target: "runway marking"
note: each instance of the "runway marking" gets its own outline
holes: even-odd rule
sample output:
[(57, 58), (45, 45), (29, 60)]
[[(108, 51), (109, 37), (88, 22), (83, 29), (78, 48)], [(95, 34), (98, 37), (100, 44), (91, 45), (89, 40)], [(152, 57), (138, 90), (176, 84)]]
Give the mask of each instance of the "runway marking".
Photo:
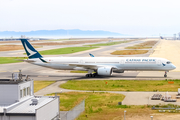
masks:
[(15, 71), (12, 72), (19, 72), (19, 70)]

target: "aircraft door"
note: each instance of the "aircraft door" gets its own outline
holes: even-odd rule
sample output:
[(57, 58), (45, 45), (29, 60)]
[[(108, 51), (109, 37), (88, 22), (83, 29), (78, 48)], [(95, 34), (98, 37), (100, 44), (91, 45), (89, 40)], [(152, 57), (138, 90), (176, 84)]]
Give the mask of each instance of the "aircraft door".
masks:
[(81, 58), (80, 63), (84, 63), (84, 62)]
[(158, 60), (157, 63), (159, 67), (161, 64), (161, 60)]
[(120, 60), (120, 65), (124, 65), (124, 60)]

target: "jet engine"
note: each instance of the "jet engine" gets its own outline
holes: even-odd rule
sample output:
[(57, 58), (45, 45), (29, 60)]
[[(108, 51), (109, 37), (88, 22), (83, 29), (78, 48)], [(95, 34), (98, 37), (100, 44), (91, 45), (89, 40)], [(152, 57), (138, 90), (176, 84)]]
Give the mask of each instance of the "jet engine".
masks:
[(112, 74), (112, 68), (110, 67), (101, 67), (97, 69), (97, 71), (98, 75), (111, 76)]
[(124, 70), (113, 70), (114, 73), (124, 73)]

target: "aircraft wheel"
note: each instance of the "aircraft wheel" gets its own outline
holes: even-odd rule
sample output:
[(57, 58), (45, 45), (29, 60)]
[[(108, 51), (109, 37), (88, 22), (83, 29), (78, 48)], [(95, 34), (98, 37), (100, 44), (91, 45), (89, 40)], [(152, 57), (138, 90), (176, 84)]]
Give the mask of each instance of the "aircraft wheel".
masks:
[(93, 73), (95, 74), (86, 74), (86, 77), (93, 77), (97, 76), (97, 73)]
[(167, 77), (167, 71), (165, 71), (164, 77)]
[(89, 74), (86, 74), (86, 77), (89, 77)]
[(89, 77), (93, 77), (93, 75), (91, 74), (89, 74)]
[(93, 76), (96, 77), (97, 75), (97, 73), (94, 73)]

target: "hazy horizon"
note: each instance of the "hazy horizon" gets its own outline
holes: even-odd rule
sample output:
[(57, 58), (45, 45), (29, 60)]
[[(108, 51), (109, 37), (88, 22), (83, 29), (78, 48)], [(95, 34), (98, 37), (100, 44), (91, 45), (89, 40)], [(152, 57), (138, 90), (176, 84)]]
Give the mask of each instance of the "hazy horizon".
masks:
[(75, 0), (65, 0), (67, 1), (59, 0), (0, 0), (0, 17), (1, 15), (0, 24), (0, 31), (21, 31), (23, 32), (28, 31), (45, 30), (68, 29), (93, 30), (100, 30), (114, 32), (136, 36), (152, 36), (157, 35), (170, 36), (176, 34), (180, 32), (180, 25), (179, 23), (180, 19), (179, 15), (180, 11), (179, 5), (180, 1), (176, 0), (153, 0), (149, 1), (139, 0), (102, 0)]

